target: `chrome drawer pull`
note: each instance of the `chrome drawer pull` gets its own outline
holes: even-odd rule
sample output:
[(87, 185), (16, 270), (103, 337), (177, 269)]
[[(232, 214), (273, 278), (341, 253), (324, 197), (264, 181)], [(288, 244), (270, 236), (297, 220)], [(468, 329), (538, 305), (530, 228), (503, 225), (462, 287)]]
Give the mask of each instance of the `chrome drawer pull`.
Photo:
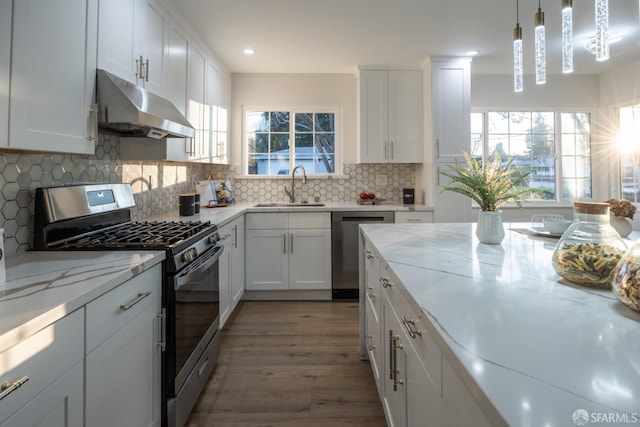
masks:
[(129, 303), (123, 304), (120, 305), (120, 309), (123, 311), (127, 311), (128, 310), (145, 298), (151, 294), (151, 291), (145, 292), (139, 291), (136, 299)]
[(1, 393), (0, 394), (0, 400), (1, 400), (7, 396), (19, 387), (29, 380), (29, 376), (27, 375), (22, 378), (12, 383), (10, 383), (7, 381), (3, 382), (0, 388)]
[(417, 335), (422, 336), (422, 331), (419, 329), (414, 330), (411, 326), (415, 326), (415, 320), (413, 319), (408, 320), (403, 315), (402, 320), (402, 321), (404, 325), (408, 331), (411, 338), (415, 339)]

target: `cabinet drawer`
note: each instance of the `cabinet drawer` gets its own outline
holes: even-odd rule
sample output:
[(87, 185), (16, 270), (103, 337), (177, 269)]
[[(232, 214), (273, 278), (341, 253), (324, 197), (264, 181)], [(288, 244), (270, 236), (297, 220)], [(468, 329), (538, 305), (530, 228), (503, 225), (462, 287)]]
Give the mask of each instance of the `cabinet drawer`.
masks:
[(87, 354), (114, 333), (134, 318), (161, 297), (162, 280), (161, 275), (161, 265), (158, 264), (151, 269), (133, 278), (91, 302), (87, 305), (86, 324), (87, 343), (86, 348)]
[(400, 211), (395, 213), (395, 223), (433, 223), (434, 219), (433, 212), (429, 211)]
[(331, 228), (331, 216), (329, 212), (309, 212), (305, 213), (289, 213), (289, 223), (288, 227), (291, 229), (308, 229), (314, 228), (318, 229), (325, 228)]
[(9, 349), (0, 355), (0, 383), (5, 381), (12, 383), (26, 376), (30, 377), (27, 381), (0, 400), (0, 423), (3, 422), (81, 360), (84, 356), (84, 309), (79, 309)]
[(246, 229), (288, 229), (288, 213), (248, 213), (246, 216)]

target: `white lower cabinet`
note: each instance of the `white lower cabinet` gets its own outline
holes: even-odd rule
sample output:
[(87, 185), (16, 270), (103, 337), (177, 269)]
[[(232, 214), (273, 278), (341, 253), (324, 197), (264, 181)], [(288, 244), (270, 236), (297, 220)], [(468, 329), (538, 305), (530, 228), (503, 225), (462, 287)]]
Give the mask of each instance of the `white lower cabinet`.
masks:
[[(361, 247), (365, 267), (361, 281), (364, 297), (360, 303), (365, 315), (361, 318), (365, 323), (361, 333), (361, 345), (365, 348), (370, 361), (389, 427), (432, 427), (471, 426), (488, 427), (492, 425), (471, 392), (462, 381), (460, 374), (447, 359), (429, 331), (429, 320), (391, 271), (388, 265), (366, 238), (361, 237)], [(375, 316), (379, 306), (380, 317)], [(375, 300), (380, 296), (380, 304)]]
[(296, 213), (249, 213), (246, 217), (246, 290), (331, 290), (331, 220), (329, 212)]
[(129, 426), (160, 426), (161, 420), (161, 333), (161, 267), (159, 265), (137, 276), (88, 304), (87, 309), (87, 344), (85, 390), (86, 416), (86, 425), (94, 427)]
[(218, 231), (221, 237), (221, 243), (224, 248), (219, 261), (220, 309), (220, 328), (222, 328), (240, 300), (244, 292), (244, 222), (243, 217), (239, 217), (231, 222), (220, 227)]
[(84, 342), (84, 309), (79, 309), (0, 354), (0, 382), (14, 383), (24, 378), (28, 378), (22, 385), (9, 392), (0, 402), (0, 427), (57, 426), (79, 427), (83, 425), (83, 364)]

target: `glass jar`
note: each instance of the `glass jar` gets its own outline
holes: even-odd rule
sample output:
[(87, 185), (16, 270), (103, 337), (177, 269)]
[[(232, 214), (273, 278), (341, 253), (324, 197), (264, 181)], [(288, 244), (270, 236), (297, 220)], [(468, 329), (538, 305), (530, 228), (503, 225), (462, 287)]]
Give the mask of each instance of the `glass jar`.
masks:
[(577, 284), (606, 289), (611, 287), (612, 272), (628, 248), (623, 240), (610, 224), (609, 203), (574, 202), (574, 222), (562, 235), (553, 253), (552, 262), (555, 271), (565, 279)]
[(637, 240), (625, 253), (613, 272), (611, 285), (614, 292), (622, 303), (635, 310), (640, 312), (640, 240)]

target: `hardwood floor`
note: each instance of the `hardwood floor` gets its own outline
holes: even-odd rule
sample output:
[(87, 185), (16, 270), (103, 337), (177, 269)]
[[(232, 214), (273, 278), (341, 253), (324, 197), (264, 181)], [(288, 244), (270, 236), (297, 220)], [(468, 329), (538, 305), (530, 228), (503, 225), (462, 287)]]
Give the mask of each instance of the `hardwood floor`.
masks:
[(386, 427), (386, 422), (369, 363), (359, 359), (358, 326), (358, 302), (326, 301), (242, 301), (223, 331), (221, 353), (215, 370), (187, 423), (187, 427), (263, 426), (312, 427), (334, 427), (347, 426)]

